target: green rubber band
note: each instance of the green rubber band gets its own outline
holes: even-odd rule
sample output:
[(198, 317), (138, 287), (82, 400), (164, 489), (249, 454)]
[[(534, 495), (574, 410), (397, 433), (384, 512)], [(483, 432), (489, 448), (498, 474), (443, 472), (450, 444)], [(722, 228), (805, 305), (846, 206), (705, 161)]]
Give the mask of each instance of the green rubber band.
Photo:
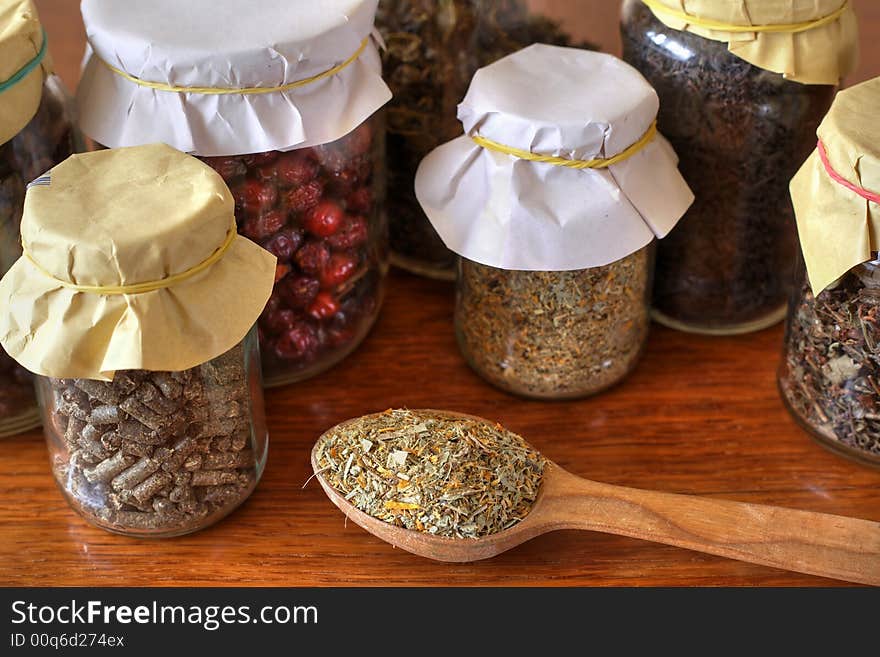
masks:
[(39, 51), (32, 60), (31, 60), (10, 78), (0, 84), (0, 94), (12, 87), (23, 79), (33, 71), (41, 63), (45, 56), (47, 51), (47, 37), (44, 29), (42, 35), (42, 45)]

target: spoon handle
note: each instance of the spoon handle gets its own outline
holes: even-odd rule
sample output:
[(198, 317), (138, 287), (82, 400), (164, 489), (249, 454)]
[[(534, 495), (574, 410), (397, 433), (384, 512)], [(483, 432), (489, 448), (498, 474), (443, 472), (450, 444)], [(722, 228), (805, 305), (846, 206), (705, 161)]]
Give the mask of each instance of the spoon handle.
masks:
[(547, 519), (554, 529), (583, 529), (627, 536), (787, 570), (872, 585), (880, 585), (880, 523), (848, 517), (762, 505), (621, 487), (583, 479), (561, 470), (559, 477), (547, 496)]

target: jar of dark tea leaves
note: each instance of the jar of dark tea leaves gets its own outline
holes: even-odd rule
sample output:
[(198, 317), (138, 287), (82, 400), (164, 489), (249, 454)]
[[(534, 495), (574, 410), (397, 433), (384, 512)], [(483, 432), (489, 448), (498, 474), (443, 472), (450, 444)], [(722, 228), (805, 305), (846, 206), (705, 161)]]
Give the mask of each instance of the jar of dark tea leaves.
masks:
[[(22, 253), (19, 232), (26, 185), (81, 147), (81, 141), (73, 125), (71, 102), (58, 77), (53, 74), (46, 41), (34, 7), (29, 0), (6, 0), (0, 4), (0, 31), (7, 36), (0, 42), (0, 124), (0, 274), (4, 273)], [(40, 425), (39, 414), (34, 395), (32, 377), (0, 348), (0, 436), (12, 435)]]
[(413, 182), (418, 164), (433, 148), (462, 134), (461, 125), (456, 119), (456, 109), (477, 69), (532, 43), (570, 45), (565, 12), (556, 14), (539, 10), (524, 0), (505, 0), (488, 2), (484, 0), (381, 0), (375, 21), (388, 46), (383, 53), (384, 76), (395, 95), (388, 108), (388, 158), (389, 192), (388, 203), (392, 262), (398, 266), (417, 274), (447, 280), (455, 279), (456, 254), (446, 246), (421, 209), (413, 191)]
[[(388, 263), (384, 116), (380, 109), (391, 95), (383, 81), (377, 46), (371, 36), (376, 0), (330, 0), (320, 3), (296, 0), (242, 13), (236, 3), (195, 0), (182, 4), (174, 0), (156, 0), (137, 9), (109, 0), (85, 0), (82, 8), (93, 51), (78, 92), (85, 133), (106, 146), (117, 147), (162, 141), (202, 159), (223, 177), (235, 198), (238, 230), (277, 256), (276, 285), (258, 324), (266, 385), (283, 385), (315, 376), (343, 360), (364, 341), (380, 312)], [(106, 65), (125, 50), (125, 71)], [(235, 38), (219, 39), (229, 31), (230, 20), (236, 20)], [(141, 85), (141, 77), (160, 84), (160, 90)], [(188, 87), (211, 88), (210, 94)]]
[(797, 421), (827, 448), (873, 465), (880, 466), (880, 254), (880, 242), (873, 227), (880, 221), (880, 137), (875, 111), (880, 104), (880, 77), (840, 93), (819, 130), (820, 144), (791, 183), (803, 256), (788, 316), (783, 359), (778, 375), (782, 398)]
[[(789, 180), (815, 144), (814, 132), (830, 105), (838, 83), (851, 67), (855, 49), (854, 17), (844, 0), (790, 0), (773, 3), (751, 0), (745, 3), (705, 2), (685, 15), (678, 0), (625, 0), (622, 25), (624, 59), (638, 69), (656, 89), (660, 99), (659, 127), (681, 157), (680, 168), (697, 199), (675, 230), (658, 248), (653, 302), (656, 320), (673, 328), (700, 333), (729, 334), (752, 332), (782, 320), (791, 288), (797, 240), (792, 209), (787, 190)], [(792, 16), (798, 20), (789, 32), (767, 32), (769, 28), (792, 22)], [(712, 20), (714, 30), (703, 29)], [(725, 32), (717, 24), (730, 24)], [(775, 68), (784, 61), (785, 70)]]
[(462, 355), (475, 371), (491, 383), (513, 394), (542, 399), (574, 398), (594, 394), (622, 380), (636, 366), (648, 333), (654, 241), (671, 230), (693, 198), (676, 168), (676, 156), (656, 129), (657, 96), (638, 71), (612, 56), (576, 49), (534, 44), (478, 71), (458, 112), (466, 134), (434, 150), (419, 167), (415, 193), (439, 234), (460, 255), (455, 312), (455, 329)]

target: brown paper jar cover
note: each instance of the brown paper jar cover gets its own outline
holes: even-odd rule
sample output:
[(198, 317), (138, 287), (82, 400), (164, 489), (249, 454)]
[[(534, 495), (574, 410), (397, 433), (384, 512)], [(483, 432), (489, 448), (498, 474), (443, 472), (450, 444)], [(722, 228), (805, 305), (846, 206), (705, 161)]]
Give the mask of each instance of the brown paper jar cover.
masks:
[(655, 16), (670, 28), (692, 32), (706, 38), (726, 42), (731, 53), (760, 68), (782, 74), (785, 78), (802, 83), (835, 85), (855, 68), (858, 57), (858, 24), (850, 0), (655, 0), (649, 6), (659, 3), (675, 12), (689, 14), (703, 20), (739, 26), (760, 26), (787, 25), (817, 21), (834, 14), (846, 4), (846, 8), (838, 19), (811, 29), (795, 32), (732, 32), (706, 28), (671, 15), (665, 11), (652, 8)]
[[(791, 190), (797, 221), (799, 237), (809, 278), (814, 294), (818, 294), (853, 267), (872, 259), (872, 253), (880, 251), (880, 206), (834, 179), (825, 166), (817, 147), (792, 180)], [(880, 193), (880, 124), (877, 119), (877, 109), (880, 105), (880, 78), (876, 78), (838, 93), (828, 114), (818, 129), (818, 136), (825, 149), (831, 170), (852, 185), (875, 195)]]
[[(238, 344), (254, 324), (271, 293), (276, 258), (247, 239), (234, 234), (234, 201), (222, 178), (207, 165), (168, 146), (156, 144), (72, 156), (33, 183), (27, 193), (21, 232), (25, 253), (0, 281), (0, 341), (9, 354), (30, 371), (44, 376), (111, 380), (116, 370), (182, 371), (209, 361)], [(99, 290), (73, 289), (69, 286), (127, 286), (154, 282), (159, 289), (131, 294), (114, 294)], [(229, 246), (215, 263), (191, 276), (184, 274), (212, 257), (229, 239)], [(162, 280), (181, 275), (183, 279), (166, 287)]]

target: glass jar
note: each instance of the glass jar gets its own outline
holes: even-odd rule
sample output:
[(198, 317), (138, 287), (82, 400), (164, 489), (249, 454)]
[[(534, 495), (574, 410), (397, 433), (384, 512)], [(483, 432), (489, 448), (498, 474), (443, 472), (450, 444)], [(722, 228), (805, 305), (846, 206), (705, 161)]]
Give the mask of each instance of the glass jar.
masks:
[[(73, 125), (70, 100), (57, 76), (48, 76), (44, 82), (42, 98), (36, 114), (18, 134), (0, 147), (0, 275), (4, 274), (21, 253), (21, 244), (19, 232), (26, 185), (74, 152), (82, 150), (82, 141)], [(0, 347), (0, 437), (11, 435), (39, 426), (40, 418), (34, 395), (31, 375), (21, 367)]]
[(457, 339), (465, 359), (476, 372), (495, 386), (521, 396), (544, 399), (566, 399), (591, 395), (618, 383), (634, 369), (646, 342), (650, 321), (649, 310), (654, 248), (653, 243), (609, 265), (573, 271), (510, 271), (487, 266), (462, 258), (458, 274), (455, 322)]
[(788, 316), (783, 357), (778, 378), (782, 398), (797, 421), (823, 445), (837, 452), (875, 466), (880, 466), (880, 260), (875, 252), (874, 260), (858, 265), (817, 295), (813, 294), (801, 261), (796, 289), (793, 294)]
[(727, 44), (665, 26), (641, 0), (626, 0), (623, 10), (622, 31), (624, 59), (638, 69), (656, 89), (661, 101), (658, 125), (680, 157), (680, 169), (697, 199), (674, 231), (658, 247), (653, 305), (655, 319), (670, 327), (699, 333), (732, 334), (754, 331), (774, 324), (784, 318), (798, 242), (787, 184), (816, 143), (815, 131), (833, 99), (836, 87), (829, 85), (808, 85), (784, 79), (782, 75), (759, 68), (730, 53)]
[(236, 201), (236, 218), (240, 233), (258, 243), (278, 258), (275, 289), (258, 324), (266, 386), (274, 386), (306, 379), (328, 369), (347, 356), (363, 341), (379, 314), (388, 266), (387, 222), (384, 204), (386, 181), (384, 158), (384, 123), (381, 111), (344, 137), (331, 143), (282, 153), (276, 151), (233, 157), (200, 157), (218, 172), (228, 184)]
[(194, 532), (218, 521), (243, 503), (255, 488), (265, 465), (268, 446), (256, 329), (252, 330), (244, 341), (226, 353), (198, 367), (180, 372), (119, 371), (111, 382), (83, 379), (37, 378), (37, 387), (53, 471), (57, 482), (70, 504), (88, 521), (108, 531), (134, 536), (167, 537)]
[[(550, 11), (534, 12), (524, 0), (504, 0), (497, 2), (482, 0), (381, 0), (375, 21), (388, 46), (383, 53), (384, 76), (394, 95), (388, 110), (389, 219), (392, 263), (419, 275), (450, 281), (455, 279), (457, 256), (447, 248), (421, 209), (414, 192), (415, 174), (421, 160), (436, 147), (462, 134), (462, 129), (455, 111), (477, 69), (532, 43), (570, 45), (570, 38)], [(583, 48), (590, 48), (589, 44), (578, 44)]]

